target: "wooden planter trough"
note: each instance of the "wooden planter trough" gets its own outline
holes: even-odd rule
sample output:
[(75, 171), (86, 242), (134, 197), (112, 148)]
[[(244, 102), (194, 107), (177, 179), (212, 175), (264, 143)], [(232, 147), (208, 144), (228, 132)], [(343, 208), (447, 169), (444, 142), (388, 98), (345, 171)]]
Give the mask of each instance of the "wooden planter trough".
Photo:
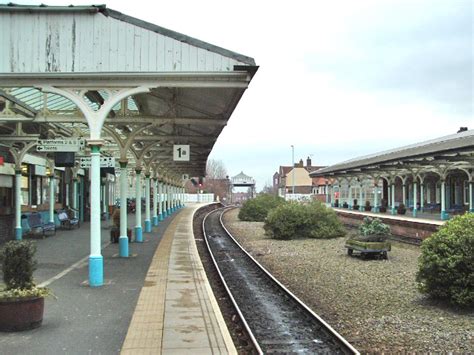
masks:
[(355, 240), (354, 239), (350, 239), (346, 241), (345, 246), (347, 249), (348, 255), (352, 256), (354, 251), (360, 252), (362, 258), (365, 258), (370, 255), (374, 256), (378, 256), (384, 259), (388, 259), (388, 253), (391, 249), (391, 243), (386, 241), (384, 242), (367, 242)]

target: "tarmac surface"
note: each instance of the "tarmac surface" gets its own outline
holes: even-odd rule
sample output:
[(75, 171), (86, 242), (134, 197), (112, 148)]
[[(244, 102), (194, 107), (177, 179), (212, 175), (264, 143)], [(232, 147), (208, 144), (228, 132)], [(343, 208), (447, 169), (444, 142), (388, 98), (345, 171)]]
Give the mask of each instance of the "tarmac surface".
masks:
[[(56, 235), (37, 240), (37, 255), (38, 267), (34, 274), (37, 284), (46, 283), (58, 299), (50, 298), (45, 299), (45, 312), (42, 326), (33, 330), (14, 333), (0, 333), (0, 354), (116, 354), (121, 352), (142, 289), (151, 264), (161, 240), (169, 225), (184, 212), (189, 219), (192, 214), (185, 208), (174, 213), (163, 221), (149, 233), (143, 233), (145, 241), (141, 243), (130, 243), (130, 258), (118, 258), (118, 244), (110, 244), (109, 230), (111, 221), (102, 221), (102, 254), (104, 258), (104, 286), (97, 288), (88, 287), (89, 223), (82, 223), (79, 229), (57, 231)], [(128, 226), (134, 229), (134, 215), (130, 213)], [(146, 353), (161, 353), (160, 347)], [(127, 353), (145, 353), (132, 348)], [(162, 287), (166, 290), (166, 281)], [(182, 351), (187, 352), (184, 347)]]

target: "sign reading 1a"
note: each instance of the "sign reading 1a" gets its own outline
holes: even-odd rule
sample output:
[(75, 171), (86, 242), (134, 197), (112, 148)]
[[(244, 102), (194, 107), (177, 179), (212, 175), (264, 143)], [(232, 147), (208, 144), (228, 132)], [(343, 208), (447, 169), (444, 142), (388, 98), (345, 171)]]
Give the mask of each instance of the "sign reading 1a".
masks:
[(173, 160), (176, 161), (189, 161), (190, 159), (190, 145), (174, 145), (173, 148)]

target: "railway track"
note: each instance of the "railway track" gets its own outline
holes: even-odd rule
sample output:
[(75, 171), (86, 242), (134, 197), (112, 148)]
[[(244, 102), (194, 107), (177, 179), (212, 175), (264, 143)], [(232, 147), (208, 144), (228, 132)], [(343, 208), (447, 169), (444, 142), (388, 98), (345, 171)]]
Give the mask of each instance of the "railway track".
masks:
[(280, 283), (241, 247), (226, 229), (222, 222), (222, 216), (226, 208), (213, 211), (207, 214), (203, 221), (203, 231), (208, 249), (224, 285), (228, 292), (231, 299), (248, 331), (258, 353), (273, 354), (304, 353), (319, 354), (323, 353), (332, 354), (360, 354), (349, 343)]

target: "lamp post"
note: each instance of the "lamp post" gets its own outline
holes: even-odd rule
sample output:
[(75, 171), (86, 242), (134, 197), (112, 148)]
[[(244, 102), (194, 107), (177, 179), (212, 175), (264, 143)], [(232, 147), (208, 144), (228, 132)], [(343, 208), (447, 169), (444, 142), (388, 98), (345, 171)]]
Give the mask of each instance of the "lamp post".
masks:
[(294, 155), (294, 145), (291, 145), (292, 151), (292, 190), (293, 196), (295, 193), (295, 172)]

